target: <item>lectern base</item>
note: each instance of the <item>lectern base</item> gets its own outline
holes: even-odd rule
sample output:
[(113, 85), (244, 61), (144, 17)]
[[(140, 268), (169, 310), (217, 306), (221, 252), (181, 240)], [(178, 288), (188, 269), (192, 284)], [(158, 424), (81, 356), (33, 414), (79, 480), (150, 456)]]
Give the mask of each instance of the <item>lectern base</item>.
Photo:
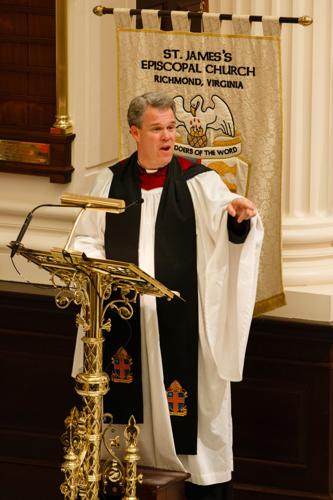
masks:
[[(143, 474), (143, 483), (137, 485), (137, 495), (140, 500), (185, 500), (184, 491), (184, 482), (191, 474), (181, 472), (177, 472), (160, 469), (156, 469), (148, 467), (138, 467), (138, 472)], [(105, 500), (121, 500), (121, 496), (115, 496), (111, 494), (105, 496)]]

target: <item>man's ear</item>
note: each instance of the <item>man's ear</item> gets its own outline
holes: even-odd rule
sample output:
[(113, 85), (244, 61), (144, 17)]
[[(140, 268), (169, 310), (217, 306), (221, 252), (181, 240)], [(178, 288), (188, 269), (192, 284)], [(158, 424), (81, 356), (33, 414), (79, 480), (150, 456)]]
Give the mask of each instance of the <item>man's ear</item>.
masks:
[(130, 133), (135, 141), (138, 142), (139, 140), (139, 128), (137, 126), (133, 125), (131, 125), (130, 129)]

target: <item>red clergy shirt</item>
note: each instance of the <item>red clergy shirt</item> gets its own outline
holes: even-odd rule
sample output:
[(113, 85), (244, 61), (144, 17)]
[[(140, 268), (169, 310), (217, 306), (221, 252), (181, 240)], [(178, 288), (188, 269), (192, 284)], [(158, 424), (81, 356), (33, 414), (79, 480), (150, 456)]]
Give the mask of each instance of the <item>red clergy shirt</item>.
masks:
[[(163, 187), (165, 181), (167, 176), (168, 169), (168, 165), (165, 166), (156, 170), (149, 174), (146, 169), (138, 165), (139, 171), (140, 185), (142, 189), (149, 190), (160, 187)], [(186, 158), (177, 157), (178, 161), (181, 166), (182, 170), (186, 170), (194, 163)]]

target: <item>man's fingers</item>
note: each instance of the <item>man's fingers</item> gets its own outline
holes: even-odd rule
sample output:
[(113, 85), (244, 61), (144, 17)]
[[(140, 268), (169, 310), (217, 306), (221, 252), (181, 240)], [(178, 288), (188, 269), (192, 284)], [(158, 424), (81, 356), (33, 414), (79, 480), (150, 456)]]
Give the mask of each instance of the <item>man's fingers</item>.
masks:
[(236, 215), (236, 211), (232, 204), (230, 204), (227, 206), (227, 210), (229, 214), (233, 217)]
[(239, 223), (243, 221), (243, 220), (247, 220), (251, 218), (256, 215), (257, 212), (255, 207), (251, 208), (248, 208), (244, 209), (240, 212), (238, 217), (237, 220)]
[(257, 212), (255, 204), (251, 201), (245, 198), (238, 198), (232, 202), (227, 206), (227, 210), (230, 215), (234, 217), (237, 216), (237, 222), (241, 222), (255, 216)]

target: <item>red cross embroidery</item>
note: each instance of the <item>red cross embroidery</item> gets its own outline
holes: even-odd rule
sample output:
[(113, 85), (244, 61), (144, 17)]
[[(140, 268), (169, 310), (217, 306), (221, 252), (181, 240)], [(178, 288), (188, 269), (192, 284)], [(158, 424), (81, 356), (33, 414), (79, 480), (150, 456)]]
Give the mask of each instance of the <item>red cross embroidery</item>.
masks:
[(185, 398), (187, 397), (187, 393), (182, 387), (176, 379), (170, 386), (167, 391), (167, 398), (169, 409), (170, 415), (183, 416), (187, 416), (187, 409), (185, 405)]
[(132, 362), (130, 357), (128, 357), (127, 352), (121, 346), (117, 352), (112, 358), (112, 362), (114, 366), (114, 370), (111, 376), (112, 381), (115, 382), (130, 383), (133, 379), (131, 372), (130, 366)]

